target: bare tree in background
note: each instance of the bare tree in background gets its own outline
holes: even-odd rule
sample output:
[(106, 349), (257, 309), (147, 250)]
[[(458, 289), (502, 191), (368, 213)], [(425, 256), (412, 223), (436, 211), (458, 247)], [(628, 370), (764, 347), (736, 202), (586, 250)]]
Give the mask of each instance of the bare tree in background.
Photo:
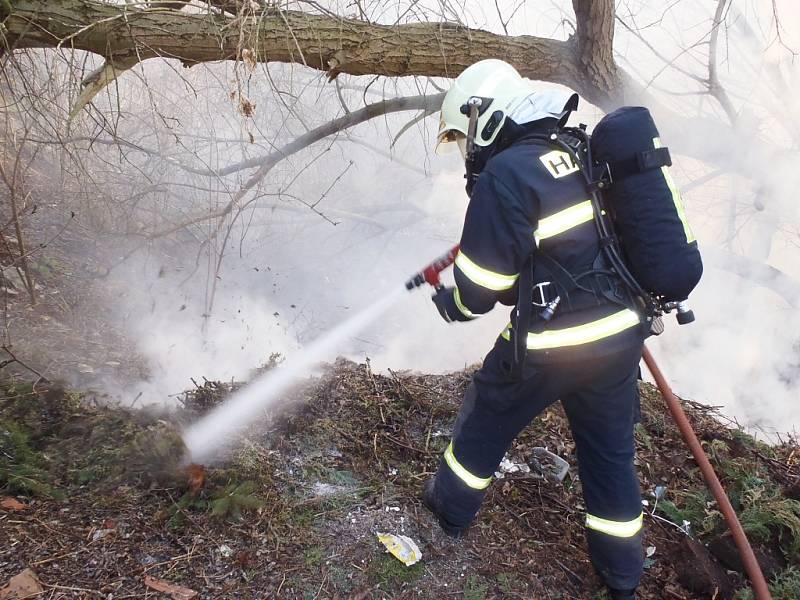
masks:
[[(508, 34), (510, 22), (523, 3), (512, 3), (505, 12), (494, 2), (505, 36), (466, 26), (468, 5), (441, 1), (432, 7), (416, 1), (402, 3), (396, 0), (343, 6), (306, 1), (280, 2), (225, 0), (131, 3), (72, 0), (56, 3), (39, 0), (19, 0), (2, 4), (4, 63), (23, 61), (41, 77), (57, 73), (70, 92), (49, 106), (39, 102), (31, 132), (38, 144), (51, 145), (64, 173), (81, 180), (98, 226), (139, 239), (136, 249), (165, 236), (183, 235), (196, 239), (207, 254), (208, 287), (207, 312), (211, 310), (223, 260), (243, 217), (260, 207), (304, 210), (335, 224), (335, 210), (320, 204), (329, 191), (323, 189), (318, 201), (292, 195), (292, 185), (338, 143), (365, 143), (350, 135), (352, 128), (380, 117), (395, 130), (384, 135), (397, 138), (405, 129), (387, 120), (389, 113), (415, 111), (410, 127), (437, 110), (442, 90), (431, 78), (453, 77), (470, 64), (484, 58), (503, 58), (529, 78), (567, 85), (605, 111), (625, 103), (646, 103), (669, 123), (668, 139), (682, 139), (685, 150), (708, 166), (707, 180), (731, 171), (753, 183), (755, 210), (764, 206), (773, 189), (765, 174), (775, 150), (758, 137), (752, 141), (764, 151), (747, 153), (735, 165), (719, 157), (740, 135), (757, 130), (757, 125), (742, 122), (737, 99), (721, 84), (722, 41), (729, 26), (745, 27), (728, 0), (719, 0), (706, 28), (676, 56), (668, 56), (647, 39), (652, 23), (638, 24), (634, 2), (617, 5), (611, 0), (574, 0), (563, 21), (570, 34), (566, 40)], [(240, 137), (219, 139), (208, 121), (191, 136), (177, 131), (175, 115), (161, 112), (166, 92), (148, 83), (153, 70), (140, 68), (143, 62), (167, 58), (158, 65), (182, 92), (188, 108), (208, 91), (195, 89), (183, 68), (219, 61), (232, 62), (232, 77), (216, 84), (238, 108)], [(635, 59), (615, 53), (614, 31), (617, 24), (637, 36), (667, 70), (684, 78), (679, 94), (707, 98), (711, 108), (698, 116), (677, 111), (656, 94), (658, 74), (638, 73)], [(794, 302), (799, 288), (794, 281), (765, 263), (770, 244), (756, 257), (738, 256), (740, 270)], [(287, 64), (279, 82), (274, 68), (263, 69), (271, 91), (272, 124), (253, 119), (265, 102), (250, 92), (259, 64)], [(123, 82), (140, 79), (139, 91), (149, 102), (123, 97)], [(732, 201), (728, 219), (731, 236), (735, 236), (743, 220)], [(319, 89), (319, 106), (304, 106), (302, 98), (308, 89)], [(130, 136), (124, 122), (134, 116), (147, 127)], [(705, 63), (705, 73), (681, 65), (681, 57)], [(55, 59), (31, 52), (38, 48), (55, 49)], [(778, 71), (769, 75), (776, 86), (787, 86)], [(92, 150), (91, 169), (77, 149)], [(333, 187), (346, 174), (347, 165), (328, 182)], [(277, 169), (301, 153), (304, 162)], [(775, 12), (775, 34), (780, 39), (781, 25)], [(187, 108), (181, 118), (191, 122), (193, 112)], [(26, 94), (17, 82), (6, 87)], [(333, 111), (329, 121), (315, 116)], [(69, 83), (81, 78), (79, 90)], [(110, 110), (97, 108), (115, 101)], [(327, 86), (313, 72), (324, 74)], [(758, 34), (748, 34), (758, 46)]]

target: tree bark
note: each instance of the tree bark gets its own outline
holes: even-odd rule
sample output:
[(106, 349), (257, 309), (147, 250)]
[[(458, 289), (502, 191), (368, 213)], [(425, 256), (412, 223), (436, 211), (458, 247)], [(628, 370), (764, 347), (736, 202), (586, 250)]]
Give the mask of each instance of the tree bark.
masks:
[[(514, 65), (526, 77), (563, 84), (574, 89), (591, 102), (606, 105), (609, 97), (608, 89), (597, 87), (616, 83), (605, 59), (611, 55), (608, 14), (594, 5), (610, 5), (613, 31), (613, 6), (610, 0), (589, 3), (576, 2), (581, 8), (578, 40), (562, 41), (531, 36), (503, 36), (450, 23), (416, 23), (393, 26), (371, 24), (362, 21), (294, 11), (271, 10), (260, 15), (193, 14), (161, 6), (138, 10), (123, 4), (107, 4), (93, 0), (66, 0), (56, 3), (45, 0), (16, 0), (5, 20), (5, 46), (9, 48), (64, 47), (85, 50), (102, 56), (112, 63), (125, 65), (158, 56), (180, 60), (188, 66), (201, 62), (240, 59), (244, 50), (252, 51), (257, 61), (299, 63), (328, 73), (332, 78), (341, 73), (360, 75), (454, 77), (472, 63), (485, 58), (500, 58)], [(584, 17), (605, 19), (598, 25), (587, 26), (581, 23)], [(587, 77), (583, 60), (592, 66)]]
[(578, 59), (581, 65), (582, 88), (595, 89), (600, 94), (607, 93), (606, 98), (599, 104), (607, 106), (622, 104), (622, 79), (613, 55), (613, 44), (615, 20), (615, 9), (614, 0), (572, 0), (573, 8), (576, 15), (576, 38)]

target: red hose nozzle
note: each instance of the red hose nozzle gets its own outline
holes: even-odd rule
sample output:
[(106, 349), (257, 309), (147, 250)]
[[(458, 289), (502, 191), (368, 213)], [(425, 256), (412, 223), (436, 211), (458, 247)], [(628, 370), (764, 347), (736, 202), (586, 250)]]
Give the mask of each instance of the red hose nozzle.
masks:
[(442, 286), (440, 279), (440, 273), (454, 262), (459, 250), (459, 245), (456, 245), (445, 254), (439, 257), (410, 278), (405, 285), (406, 289), (411, 290), (420, 286), (426, 282), (437, 290)]

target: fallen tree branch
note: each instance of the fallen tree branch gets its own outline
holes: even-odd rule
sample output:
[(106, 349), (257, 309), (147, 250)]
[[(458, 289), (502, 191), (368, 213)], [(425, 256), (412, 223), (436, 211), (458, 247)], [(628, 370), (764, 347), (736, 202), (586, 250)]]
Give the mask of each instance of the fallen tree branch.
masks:
[[(410, 23), (391, 26), (368, 23), (361, 20), (266, 7), (261, 14), (230, 16), (226, 14), (194, 13), (157, 6), (143, 9), (91, 0), (66, 0), (56, 3), (45, 0), (16, 0), (5, 22), (7, 45), (11, 48), (67, 47), (93, 52), (116, 64), (126, 65), (155, 57), (178, 59), (188, 66), (203, 62), (242, 59), (242, 52), (247, 49), (258, 62), (301, 62), (334, 78), (340, 73), (360, 75), (453, 77), (474, 62), (488, 58), (501, 58), (515, 65), (527, 77), (561, 83), (579, 90), (592, 101), (598, 101), (597, 95), (585, 85), (574, 42), (530, 36), (508, 37), (447, 22)], [(592, 4), (614, 4), (611, 0), (596, 1)]]
[(0, 363), (0, 369), (13, 363), (17, 363), (22, 367), (34, 374), (38, 377), (37, 383), (41, 381), (42, 382), (48, 383), (49, 379), (43, 375), (38, 371), (19, 359), (8, 347), (7, 345), (3, 345), (1, 349), (10, 356), (10, 359), (5, 360)]

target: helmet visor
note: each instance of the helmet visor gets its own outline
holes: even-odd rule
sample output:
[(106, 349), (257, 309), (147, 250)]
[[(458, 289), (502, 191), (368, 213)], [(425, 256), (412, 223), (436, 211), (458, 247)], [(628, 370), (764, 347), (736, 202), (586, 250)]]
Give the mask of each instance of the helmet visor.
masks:
[(467, 140), (466, 136), (461, 135), (456, 139), (456, 143), (459, 150), (463, 159), (466, 160), (467, 148)]
[(462, 154), (465, 154), (466, 148), (466, 136), (459, 131), (451, 129), (440, 133), (437, 138), (437, 144), (435, 149), (436, 155), (442, 155), (451, 153), (458, 147)]

